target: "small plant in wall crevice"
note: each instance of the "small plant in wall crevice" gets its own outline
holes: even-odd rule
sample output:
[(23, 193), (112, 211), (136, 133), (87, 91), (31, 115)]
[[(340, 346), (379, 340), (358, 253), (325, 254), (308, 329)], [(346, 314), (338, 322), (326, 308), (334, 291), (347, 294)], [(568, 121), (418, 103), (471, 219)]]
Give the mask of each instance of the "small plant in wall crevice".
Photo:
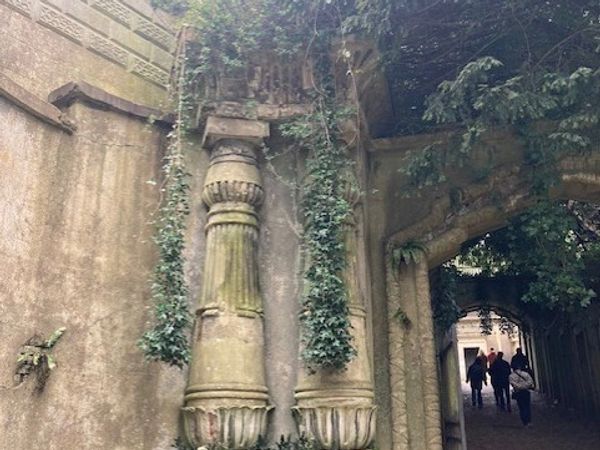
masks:
[(36, 381), (35, 392), (40, 394), (44, 389), (51, 372), (56, 366), (56, 362), (52, 354), (52, 350), (57, 343), (61, 338), (66, 330), (65, 326), (55, 330), (47, 340), (43, 340), (40, 336), (36, 334), (29, 338), (21, 348), (17, 358), (17, 366), (14, 377), (16, 386), (21, 385), (29, 375), (35, 375)]
[(427, 251), (425, 244), (415, 240), (409, 240), (403, 244), (392, 248), (391, 251), (391, 256), (393, 267), (398, 269), (402, 263), (408, 264), (415, 263), (419, 263)]

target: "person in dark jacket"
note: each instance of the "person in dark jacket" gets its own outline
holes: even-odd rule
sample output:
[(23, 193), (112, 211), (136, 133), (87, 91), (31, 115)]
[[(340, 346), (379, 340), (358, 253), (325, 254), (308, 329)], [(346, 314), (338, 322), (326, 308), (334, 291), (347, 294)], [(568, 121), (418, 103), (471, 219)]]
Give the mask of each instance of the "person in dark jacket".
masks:
[(506, 408), (508, 412), (511, 412), (511, 405), (509, 377), (511, 373), (511, 368), (508, 362), (503, 359), (503, 352), (498, 352), (494, 361), (491, 365), (489, 371), (496, 401), (496, 405), (502, 409)]
[(487, 385), (486, 367), (484, 368), (482, 359), (480, 357), (476, 357), (475, 362), (468, 368), (466, 383), (470, 383), (472, 394), (472, 405), (473, 407), (477, 404), (480, 410), (483, 406), (483, 403), (481, 391), (482, 389), (482, 383)]
[(530, 367), (529, 366), (529, 362), (527, 356), (523, 354), (522, 350), (520, 347), (516, 349), (516, 354), (512, 357), (510, 366), (513, 370), (519, 368), (517, 369), (522, 369), (528, 371)]

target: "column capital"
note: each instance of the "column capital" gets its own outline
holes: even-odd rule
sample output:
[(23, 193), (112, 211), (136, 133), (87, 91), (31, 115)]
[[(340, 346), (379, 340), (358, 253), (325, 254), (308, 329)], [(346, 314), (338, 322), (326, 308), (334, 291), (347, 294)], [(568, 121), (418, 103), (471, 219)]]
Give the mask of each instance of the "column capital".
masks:
[(262, 144), (265, 138), (270, 137), (270, 132), (269, 123), (264, 121), (212, 116), (207, 118), (202, 141), (202, 146), (208, 149), (212, 149), (217, 142), (224, 139), (232, 139), (244, 141), (258, 146)]

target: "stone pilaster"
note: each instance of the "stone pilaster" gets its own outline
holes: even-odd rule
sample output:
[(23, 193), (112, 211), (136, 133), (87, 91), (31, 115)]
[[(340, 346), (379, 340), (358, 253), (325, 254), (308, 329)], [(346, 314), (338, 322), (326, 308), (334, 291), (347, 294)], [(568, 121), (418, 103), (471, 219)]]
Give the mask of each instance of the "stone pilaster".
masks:
[[(419, 262), (407, 264), (402, 263), (398, 269), (392, 266), (390, 254), (386, 258), (386, 269), (388, 304), (389, 350), (392, 432), (393, 448), (400, 450), (442, 450), (441, 410), (438, 383), (438, 371), (436, 358), (427, 261), (423, 258)], [(400, 313), (409, 320), (399, 320)]]
[[(346, 267), (343, 275), (347, 291), (354, 344), (357, 350), (357, 357), (350, 363), (345, 371), (320, 370), (311, 374), (305, 369), (301, 369), (295, 396), (298, 405), (293, 408), (300, 430), (310, 438), (315, 440), (320, 449), (360, 450), (368, 448), (374, 439), (375, 431), (375, 407), (373, 403), (374, 396), (370, 356), (367, 347), (366, 312), (359, 285), (358, 250), (358, 238), (354, 213), (346, 224), (345, 234), (346, 256)], [(349, 183), (345, 195), (354, 207), (358, 203), (359, 195), (354, 183)]]
[(266, 432), (267, 416), (270, 409), (265, 377), (263, 352), (264, 342), (261, 298), (258, 281), (257, 253), (259, 224), (257, 211), (263, 200), (263, 189), (258, 167), (255, 147), (268, 133), (268, 125), (262, 122), (210, 117), (207, 123), (204, 145), (212, 151), (202, 197), (209, 209), (206, 230), (206, 254), (203, 285), (196, 321), (196, 335), (193, 345), (189, 379), (183, 411), (186, 439), (196, 447), (214, 445), (235, 449), (253, 447)]

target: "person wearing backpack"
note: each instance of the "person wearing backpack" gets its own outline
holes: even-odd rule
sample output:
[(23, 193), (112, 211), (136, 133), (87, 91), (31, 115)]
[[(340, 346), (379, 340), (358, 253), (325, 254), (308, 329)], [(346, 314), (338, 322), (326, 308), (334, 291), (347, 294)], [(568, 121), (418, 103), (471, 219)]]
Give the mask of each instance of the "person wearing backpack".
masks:
[(473, 408), (477, 404), (479, 409), (483, 408), (483, 403), (481, 391), (482, 389), (482, 383), (487, 386), (487, 382), (486, 369), (483, 364), (485, 364), (480, 357), (477, 357), (472, 365), (468, 368), (466, 383), (470, 382), (472, 397), (471, 395)]
[(527, 371), (525, 366), (522, 364), (513, 368), (513, 373), (510, 374), (509, 381), (513, 389), (513, 397), (517, 402), (520, 418), (525, 427), (529, 427), (531, 422), (531, 395), (530, 390), (534, 389), (534, 383), (532, 377)]

